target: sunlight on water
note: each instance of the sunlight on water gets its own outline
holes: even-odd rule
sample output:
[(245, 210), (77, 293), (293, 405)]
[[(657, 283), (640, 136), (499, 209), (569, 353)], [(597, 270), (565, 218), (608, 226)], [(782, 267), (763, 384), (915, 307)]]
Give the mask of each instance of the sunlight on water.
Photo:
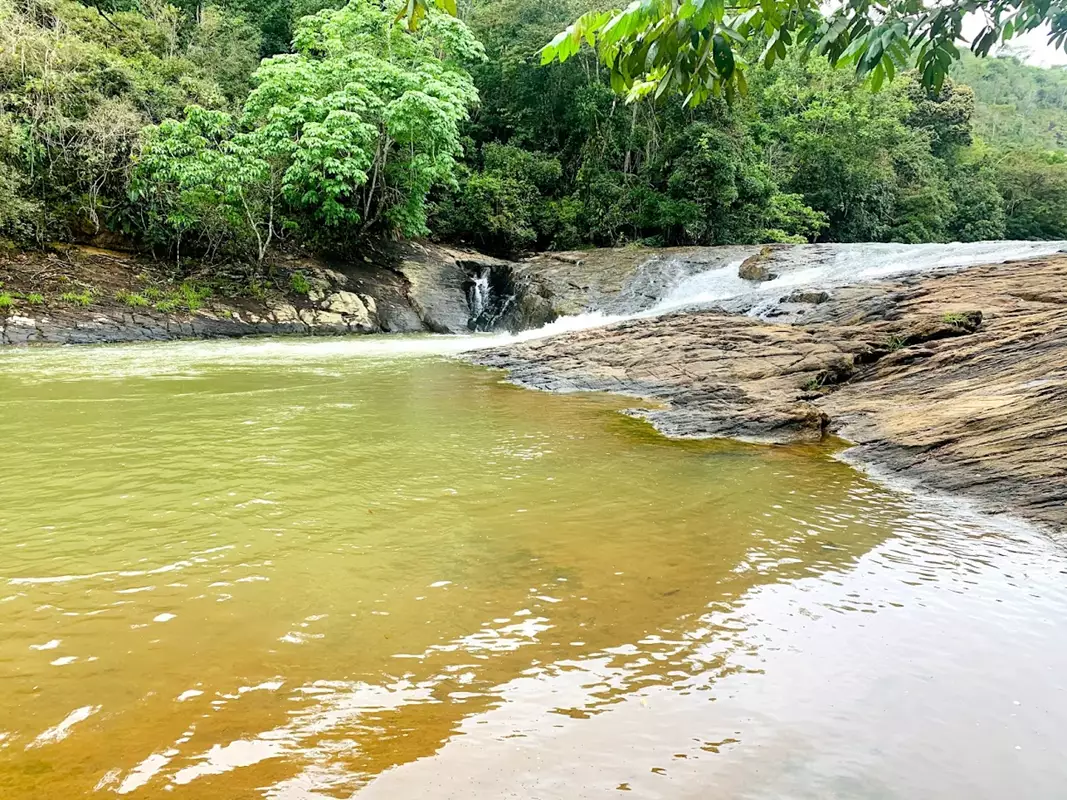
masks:
[(440, 358), (440, 338), (362, 338), (18, 351), (0, 354), (0, 435), (6, 457), (0, 496), (0, 793), (7, 800), (116, 795), (138, 798), (385, 798), (616, 797), (621, 786), (637, 797), (858, 798), (1058, 797), (1067, 778), (1067, 580), (1067, 557), (1045, 537), (888, 491), (816, 448), (669, 442), (615, 411), (634, 401), (526, 392), (500, 383), (500, 376)]

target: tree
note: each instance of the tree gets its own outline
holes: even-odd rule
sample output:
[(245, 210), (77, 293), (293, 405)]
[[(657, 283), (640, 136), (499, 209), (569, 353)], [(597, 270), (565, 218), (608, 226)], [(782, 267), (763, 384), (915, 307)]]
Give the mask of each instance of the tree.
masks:
[[(137, 150), (144, 126), (177, 114), (191, 102), (213, 110), (231, 104), (215, 76), (231, 75), (235, 94), (245, 94), (233, 65), (249, 74), (255, 63), (257, 41), (247, 42), (248, 32), (222, 35), (241, 25), (235, 20), (220, 21), (207, 10), (203, 22), (185, 30), (173, 6), (145, 0), (142, 12), (110, 7), (91, 8), (68, 0), (0, 0), (0, 121), (6, 146), (0, 148), (0, 172), (5, 173), (6, 219), (17, 217), (23, 221), (4, 223), (5, 233), (16, 238), (66, 238), (96, 235), (103, 230), (121, 228), (129, 223), (128, 187), (132, 154)], [(206, 28), (214, 24), (216, 33), (206, 38)], [(211, 37), (216, 46), (205, 47)]]
[(762, 143), (770, 156), (777, 179), (786, 190), (801, 195), (807, 204), (826, 215), (829, 223), (823, 235), (832, 241), (937, 240), (944, 237), (944, 214), (950, 210), (938, 160), (932, 154), (930, 132), (907, 124), (915, 112), (906, 77), (877, 95), (868, 91), (850, 75), (833, 69), (824, 58), (806, 60), (793, 56), (762, 74), (748, 101), (758, 107)]
[(950, 178), (950, 189), (955, 207), (955, 213), (949, 223), (949, 237), (964, 242), (1003, 239), (1007, 233), (1004, 201), (998, 189), (996, 170), (979, 156), (973, 161), (959, 164)]
[(256, 258), (262, 262), (280, 226), (280, 205), (286, 148), (256, 133), (237, 133), (233, 117), (225, 112), (212, 112), (192, 105), (183, 121), (170, 120), (148, 130), (139, 158), (137, 177), (132, 188), (134, 198), (148, 205), (146, 234), (155, 241), (173, 245), (180, 260), (183, 241), (191, 236), (201, 245), (199, 249), (211, 256), (223, 248), (238, 256), (253, 241)]
[(1018, 152), (1004, 159), (997, 169), (997, 183), (1005, 204), (1007, 237), (1021, 239), (1067, 239), (1067, 178), (1067, 156), (1055, 153)]
[[(302, 226), (306, 239), (333, 246), (372, 233), (411, 235), (426, 234), (426, 197), (432, 186), (451, 182), (460, 147), (459, 125), (478, 96), (465, 64), (483, 58), (485, 51), (462, 22), (447, 15), (431, 15), (412, 34), (394, 25), (394, 17), (373, 0), (353, 0), (340, 10), (325, 10), (302, 19), (294, 35), (293, 52), (263, 61), (239, 121), (192, 106), (183, 122), (168, 122), (150, 131), (138, 165), (139, 187), (151, 196), (177, 245), (189, 230), (204, 227), (235, 243), (254, 240), (260, 261), (277, 233), (281, 210), (288, 226)], [(219, 225), (202, 226), (209, 219), (219, 219)], [(209, 237), (209, 252), (220, 245)]]
[(915, 75), (910, 75), (904, 91), (914, 107), (905, 122), (911, 127), (924, 130), (929, 134), (931, 147), (934, 154), (940, 157), (950, 157), (960, 148), (972, 144), (972, 119), (975, 109), (975, 95), (970, 87), (958, 85), (948, 78), (939, 90), (922, 85)]

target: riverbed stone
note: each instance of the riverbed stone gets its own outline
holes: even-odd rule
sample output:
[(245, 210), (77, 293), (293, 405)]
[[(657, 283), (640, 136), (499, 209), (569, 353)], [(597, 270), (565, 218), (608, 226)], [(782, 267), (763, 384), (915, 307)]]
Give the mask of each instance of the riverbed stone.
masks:
[(827, 291), (808, 289), (806, 290), (797, 290), (781, 298), (779, 302), (783, 303), (798, 304), (807, 304), (816, 305), (824, 303), (830, 299), (830, 295)]
[(738, 270), (738, 274), (742, 279), (755, 282), (764, 282), (772, 280), (779, 276), (769, 268), (765, 261), (767, 257), (765, 253), (761, 253), (756, 255), (751, 256), (743, 261)]

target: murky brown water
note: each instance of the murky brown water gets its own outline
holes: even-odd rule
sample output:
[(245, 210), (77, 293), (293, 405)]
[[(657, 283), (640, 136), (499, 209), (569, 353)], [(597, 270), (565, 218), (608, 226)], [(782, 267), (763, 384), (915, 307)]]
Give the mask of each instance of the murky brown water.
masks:
[(818, 449), (668, 442), (616, 412), (627, 400), (554, 396), (502, 386), (497, 375), (436, 358), (390, 354), (397, 345), (358, 340), (0, 352), (0, 799), (9, 800), (125, 795), (137, 798), (562, 798), (631, 796), (645, 798), (1060, 798), (1067, 783), (1067, 556), (1052, 541), (883, 489)]

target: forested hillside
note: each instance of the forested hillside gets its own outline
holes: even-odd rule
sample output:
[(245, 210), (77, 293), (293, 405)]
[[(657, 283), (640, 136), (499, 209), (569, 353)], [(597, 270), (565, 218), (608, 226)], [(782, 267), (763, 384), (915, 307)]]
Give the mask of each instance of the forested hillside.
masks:
[(1003, 149), (1012, 147), (1042, 150), (1067, 150), (1067, 67), (1043, 68), (1028, 66), (1013, 57), (980, 59), (967, 55), (956, 66), (953, 74), (957, 80), (972, 87), (976, 93), (975, 132), (984, 140)]
[(595, 0), (473, 0), (459, 17), (433, 12), (414, 30), (395, 22), (401, 5), (360, 0), (223, 0), (211, 5), (155, 0), (0, 0), (0, 236), (23, 245), (120, 233), (163, 257), (264, 261), (278, 247), (345, 252), (372, 238), (427, 235), (500, 253), (638, 242), (715, 244), (775, 241), (921, 241), (1067, 237), (1067, 72), (1031, 69), (1009, 59), (965, 59), (939, 91), (922, 88), (912, 73), (900, 73), (877, 92), (818, 57), (788, 56), (767, 69), (750, 69), (746, 96), (688, 107), (670, 93), (629, 103), (612, 89), (607, 72), (591, 50), (542, 67), (537, 52), (568, 22), (596, 5)]

